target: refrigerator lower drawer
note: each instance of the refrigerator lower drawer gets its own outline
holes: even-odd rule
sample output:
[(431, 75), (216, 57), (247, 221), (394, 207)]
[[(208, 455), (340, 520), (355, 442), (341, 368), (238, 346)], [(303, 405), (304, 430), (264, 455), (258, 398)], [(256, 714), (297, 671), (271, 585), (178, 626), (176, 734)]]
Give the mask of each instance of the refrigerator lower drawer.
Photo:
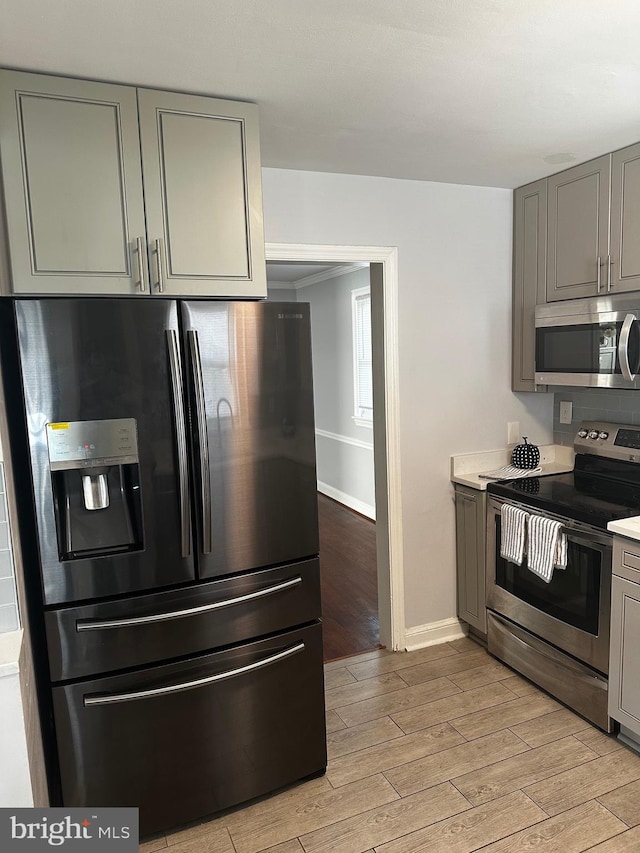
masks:
[(252, 572), (169, 591), (48, 611), (45, 616), (51, 680), (57, 682), (164, 661), (240, 642), (314, 621), (320, 617), (320, 584), (318, 559), (311, 559), (275, 568)]
[(325, 769), (326, 756), (321, 627), (318, 623), (277, 636), (179, 663), (53, 688), (53, 700), (64, 806), (139, 806), (141, 835), (163, 830), (227, 808)]

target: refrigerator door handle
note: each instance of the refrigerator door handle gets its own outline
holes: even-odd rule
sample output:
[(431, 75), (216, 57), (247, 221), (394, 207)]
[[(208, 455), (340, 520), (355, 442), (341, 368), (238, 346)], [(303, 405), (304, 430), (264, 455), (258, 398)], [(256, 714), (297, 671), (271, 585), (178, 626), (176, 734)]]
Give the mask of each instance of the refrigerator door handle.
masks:
[(151, 689), (117, 694), (97, 695), (90, 695), (83, 697), (84, 707), (97, 706), (150, 698), (181, 692), (208, 685), (260, 669), (296, 654), (305, 650), (305, 642), (300, 642), (275, 654), (250, 664), (220, 673), (191, 681)]
[(286, 581), (243, 595), (204, 605), (173, 611), (123, 619), (118, 619), (97, 621), (76, 622), (76, 628), (78, 632), (135, 626), (167, 621), (201, 614), (257, 599), (297, 586), (302, 583), (302, 577), (299, 575)]
[(177, 449), (179, 499), (180, 511), (181, 547), (181, 556), (187, 558), (190, 554), (190, 513), (189, 490), (187, 458), (187, 443), (185, 427), (185, 417), (182, 376), (178, 339), (176, 330), (166, 330), (169, 359), (171, 386)]
[(194, 388), (196, 415), (196, 426), (198, 446), (200, 477), (202, 523), (202, 554), (211, 554), (212, 546), (211, 513), (211, 489), (205, 393), (198, 335), (197, 330), (188, 330), (187, 335)]

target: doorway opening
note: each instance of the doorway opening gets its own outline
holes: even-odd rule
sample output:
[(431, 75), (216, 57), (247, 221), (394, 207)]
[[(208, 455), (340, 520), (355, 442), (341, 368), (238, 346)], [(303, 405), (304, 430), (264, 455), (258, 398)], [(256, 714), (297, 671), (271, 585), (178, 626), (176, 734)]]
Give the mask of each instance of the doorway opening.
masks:
[[(346, 526), (353, 541), (337, 561), (342, 580), (353, 564), (356, 553), (370, 569), (368, 595), (344, 587), (336, 593), (345, 612), (334, 611), (337, 624), (350, 623), (360, 635), (355, 641), (374, 649), (377, 630), (379, 644), (392, 650), (404, 649), (404, 612), (398, 418), (397, 345), (397, 253), (395, 248), (267, 244), (266, 249), (271, 299), (312, 302), (312, 322), (323, 313), (331, 317), (329, 289), (315, 286), (352, 277), (347, 316), (333, 318), (348, 328), (349, 350), (352, 354), (341, 391), (335, 388), (336, 403), (348, 411), (349, 427), (344, 434), (325, 428), (316, 412), (319, 479), (319, 512), (321, 528), (321, 576), (323, 571), (323, 527), (330, 535), (324, 537), (327, 559), (339, 538), (345, 543), (348, 535), (338, 533), (340, 518)], [(366, 366), (353, 354), (355, 322), (364, 316), (363, 304), (355, 305), (367, 285), (370, 299), (370, 370), (372, 377), (372, 393), (369, 401), (362, 381), (358, 397), (358, 383)], [(330, 470), (341, 452), (350, 454), (351, 487), (341, 488), (340, 472)], [(323, 601), (324, 617), (328, 634), (332, 617), (330, 598), (325, 594)], [(373, 465), (367, 476), (354, 460), (359, 453), (361, 462), (368, 453)], [(331, 648), (327, 647), (325, 657), (330, 660), (343, 655)], [(307, 298), (311, 287), (320, 295), (321, 302)], [(317, 355), (314, 345), (314, 382), (318, 385), (316, 369)], [(366, 650), (361, 648), (345, 650), (344, 656)], [(328, 374), (320, 382), (332, 382)], [(322, 340), (326, 350), (330, 340)]]

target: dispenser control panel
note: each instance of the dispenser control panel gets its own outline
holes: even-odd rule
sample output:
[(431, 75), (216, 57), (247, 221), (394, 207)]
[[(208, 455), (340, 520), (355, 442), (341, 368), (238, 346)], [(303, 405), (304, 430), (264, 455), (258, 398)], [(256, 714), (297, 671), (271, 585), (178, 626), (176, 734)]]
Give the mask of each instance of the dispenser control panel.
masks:
[(135, 418), (48, 423), (47, 428), (48, 451), (51, 471), (118, 465), (138, 463), (137, 427)]

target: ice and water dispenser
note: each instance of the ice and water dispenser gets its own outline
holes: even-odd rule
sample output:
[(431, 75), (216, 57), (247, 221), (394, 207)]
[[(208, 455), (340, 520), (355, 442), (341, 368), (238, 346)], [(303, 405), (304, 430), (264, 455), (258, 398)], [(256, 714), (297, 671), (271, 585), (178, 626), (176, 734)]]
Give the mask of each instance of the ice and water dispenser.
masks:
[(134, 418), (47, 423), (48, 454), (51, 471), (59, 555), (62, 561), (143, 549), (141, 497), (136, 422)]

